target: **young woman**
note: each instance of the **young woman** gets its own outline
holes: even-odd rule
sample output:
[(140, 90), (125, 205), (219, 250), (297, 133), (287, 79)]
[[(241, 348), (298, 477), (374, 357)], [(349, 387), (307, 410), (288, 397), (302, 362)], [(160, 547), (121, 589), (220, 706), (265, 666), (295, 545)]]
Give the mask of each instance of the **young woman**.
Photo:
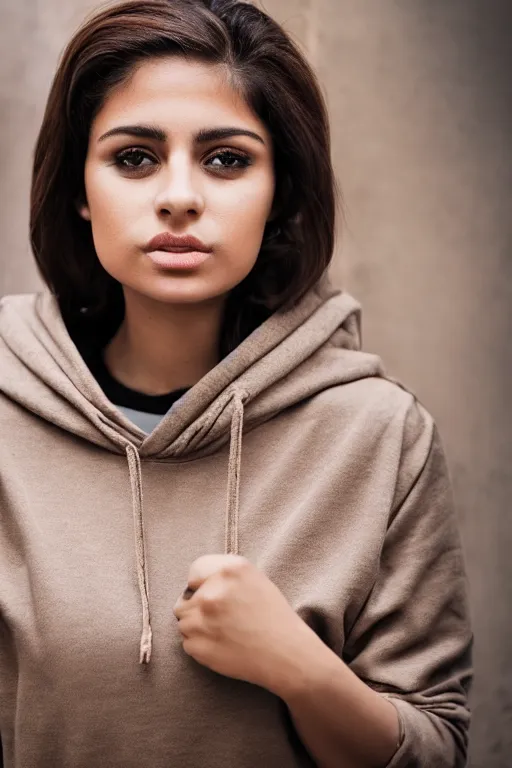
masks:
[(335, 197), (326, 115), (319, 88), (302, 55), (278, 25), (252, 5), (226, 0), (134, 0), (102, 9), (75, 34), (59, 63), (35, 151), (31, 204), (31, 243), (47, 288), (39, 294), (5, 297), (0, 310), (0, 730), (5, 768), (286, 768), (316, 765), (326, 768), (454, 768), (465, 764), (471, 641), (464, 568), (444, 453), (433, 418), (410, 392), (385, 376), (379, 357), (360, 350), (360, 305), (325, 277), (333, 249)]

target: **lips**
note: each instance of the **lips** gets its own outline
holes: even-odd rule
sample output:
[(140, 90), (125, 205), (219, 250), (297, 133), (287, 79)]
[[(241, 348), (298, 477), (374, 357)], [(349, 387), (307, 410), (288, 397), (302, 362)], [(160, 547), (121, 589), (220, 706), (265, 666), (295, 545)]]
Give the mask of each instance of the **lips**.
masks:
[(164, 251), (178, 253), (196, 252), (209, 253), (212, 249), (197, 238), (191, 235), (181, 236), (177, 236), (167, 232), (156, 235), (146, 246), (145, 250), (149, 252), (154, 251)]

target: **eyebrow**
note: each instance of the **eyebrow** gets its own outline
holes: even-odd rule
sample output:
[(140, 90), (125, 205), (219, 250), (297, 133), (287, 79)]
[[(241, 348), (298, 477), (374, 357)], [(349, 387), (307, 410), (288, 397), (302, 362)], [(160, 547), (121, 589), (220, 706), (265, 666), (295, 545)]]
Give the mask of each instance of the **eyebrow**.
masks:
[[(155, 140), (159, 142), (165, 143), (168, 138), (166, 132), (156, 126), (136, 124), (116, 127), (108, 131), (99, 137), (98, 141), (101, 142), (113, 136), (122, 135), (126, 135)], [(197, 143), (203, 143), (236, 136), (247, 136), (265, 144), (264, 139), (258, 134), (249, 130), (230, 126), (199, 130), (195, 135), (193, 140)]]

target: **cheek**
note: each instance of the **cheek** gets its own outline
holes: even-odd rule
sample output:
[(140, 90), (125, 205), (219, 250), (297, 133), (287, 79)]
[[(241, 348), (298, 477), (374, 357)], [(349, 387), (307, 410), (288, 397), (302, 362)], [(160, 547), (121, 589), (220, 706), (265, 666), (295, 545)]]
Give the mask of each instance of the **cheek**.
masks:
[(131, 230), (137, 218), (136, 212), (139, 204), (135, 190), (130, 190), (127, 185), (114, 178), (109, 169), (92, 171), (86, 175), (86, 190), (92, 222), (93, 238), (98, 255), (101, 261), (114, 258), (117, 251), (126, 250), (126, 246), (134, 239)]
[(231, 244), (248, 255), (254, 250), (259, 251), (264, 229), (272, 207), (274, 191), (273, 179), (262, 179), (238, 187), (235, 194), (227, 201), (222, 212), (222, 218), (224, 233), (223, 239), (227, 246)]

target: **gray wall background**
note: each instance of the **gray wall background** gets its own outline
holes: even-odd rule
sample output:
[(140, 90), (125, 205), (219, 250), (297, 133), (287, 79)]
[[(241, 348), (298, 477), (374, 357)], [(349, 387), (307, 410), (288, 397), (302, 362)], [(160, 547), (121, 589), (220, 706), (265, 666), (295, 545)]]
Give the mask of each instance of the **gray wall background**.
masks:
[[(344, 214), (332, 276), (364, 304), (364, 346), (382, 355), (389, 372), (411, 387), (436, 418), (444, 438), (454, 483), (470, 579), (476, 638), (476, 677), (473, 696), (471, 768), (510, 768), (512, 764), (512, 634), (509, 613), (512, 606), (511, 437), (512, 227), (512, 2), (493, 0), (264, 0), (264, 7), (298, 39), (320, 77), (331, 113), (334, 161), (344, 198)], [(39, 286), (28, 244), (28, 202), (31, 156), (50, 82), (62, 47), (85, 14), (98, 5), (91, 0), (0, 0), (2, 23), (0, 30), (0, 294), (30, 291)]]

